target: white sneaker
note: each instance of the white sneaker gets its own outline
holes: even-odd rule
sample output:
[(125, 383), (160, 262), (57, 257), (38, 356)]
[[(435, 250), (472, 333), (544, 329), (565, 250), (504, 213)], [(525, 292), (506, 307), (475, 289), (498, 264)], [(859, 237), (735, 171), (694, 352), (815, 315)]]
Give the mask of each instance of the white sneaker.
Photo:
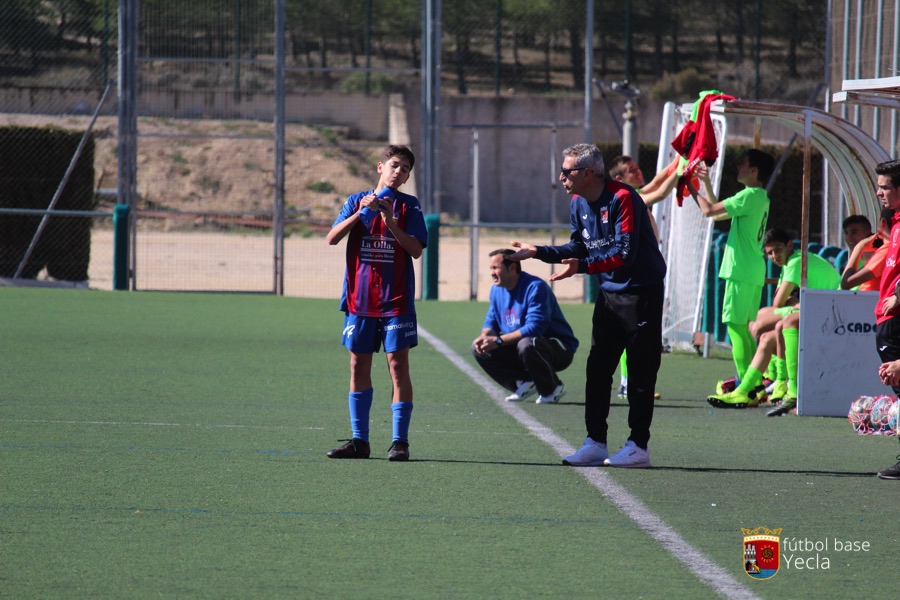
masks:
[(518, 387), (515, 392), (505, 398), (506, 401), (511, 402), (518, 402), (523, 400), (537, 391), (532, 381), (525, 381), (517, 380)]
[(608, 466), (627, 468), (647, 468), (651, 466), (649, 450), (644, 450), (637, 446), (633, 441), (629, 440), (618, 453), (604, 460), (604, 464)]
[(563, 383), (560, 383), (554, 390), (551, 394), (547, 396), (541, 395), (536, 399), (536, 404), (549, 404), (556, 403), (562, 396), (565, 392), (565, 388)]
[(563, 464), (573, 466), (599, 466), (603, 465), (608, 456), (608, 449), (607, 444), (594, 441), (591, 437), (586, 437), (582, 447), (573, 454), (563, 458)]

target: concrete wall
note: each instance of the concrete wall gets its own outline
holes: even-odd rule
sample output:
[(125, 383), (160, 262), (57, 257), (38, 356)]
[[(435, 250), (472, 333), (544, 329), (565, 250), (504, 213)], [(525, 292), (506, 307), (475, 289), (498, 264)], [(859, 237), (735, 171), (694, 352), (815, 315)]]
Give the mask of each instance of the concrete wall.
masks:
[[(441, 169), (438, 197), (440, 211), (470, 221), (470, 200), (474, 189), (472, 156), (473, 124), (506, 126), (478, 128), (480, 165), (479, 189), (482, 222), (568, 223), (568, 199), (557, 181), (561, 150), (567, 146), (585, 141), (583, 97), (575, 95), (566, 97), (526, 96), (498, 97), (446, 96), (442, 98), (439, 158)], [(388, 95), (373, 96), (324, 93), (290, 94), (285, 101), (288, 121), (346, 126), (354, 137), (383, 140), (397, 133), (397, 125), (389, 126), (389, 113), (398, 114)], [(144, 90), (139, 97), (139, 115), (197, 119), (244, 119), (271, 120), (274, 108), (271, 95), (207, 90), (167, 92)], [(101, 90), (70, 88), (0, 88), (0, 112), (55, 114), (91, 114), (100, 100)], [(620, 122), (625, 102), (612, 96), (606, 101), (595, 97), (592, 109), (592, 141), (614, 141), (622, 139), (615, 122)], [(658, 143), (663, 102), (641, 99), (637, 117), (639, 141)], [(417, 90), (403, 95), (401, 113), (405, 110), (407, 130), (401, 142), (408, 142), (415, 152), (421, 152), (420, 101)], [(729, 123), (729, 138), (753, 138), (754, 121), (737, 119)], [(761, 136), (768, 141), (787, 141), (790, 132), (764, 121)], [(116, 115), (115, 96), (107, 101), (103, 114)], [(524, 127), (539, 123), (569, 124), (552, 127)]]
[[(442, 97), (440, 144), (441, 179), (439, 192), (440, 211), (470, 221), (470, 203), (473, 187), (473, 124), (507, 124), (509, 128), (478, 128), (480, 216), (482, 222), (568, 223), (569, 200), (558, 180), (561, 152), (567, 146), (585, 141), (584, 120), (584, 101), (582, 97), (453, 97)], [(620, 123), (625, 101), (612, 97), (608, 104), (596, 97), (592, 104), (591, 141), (617, 141), (622, 139), (616, 123)], [(637, 117), (639, 142), (659, 143), (663, 102), (641, 99)], [(738, 118), (729, 123), (729, 139), (753, 140), (755, 120)], [(761, 135), (765, 141), (786, 142), (791, 136), (791, 131), (772, 123), (762, 122)], [(414, 146), (421, 138), (417, 107), (419, 99), (407, 97), (409, 127)], [(578, 123), (556, 129), (555, 136), (552, 127), (530, 128), (512, 126), (518, 124), (555, 123)], [(647, 172), (644, 177), (648, 180), (655, 173)]]
[[(139, 96), (139, 116), (154, 116), (191, 119), (250, 119), (272, 121), (274, 106), (271, 93), (240, 93), (217, 90), (166, 91), (142, 90)], [(367, 139), (386, 139), (388, 132), (388, 95), (372, 96), (323, 92), (290, 94), (286, 98), (285, 109), (287, 121), (350, 126), (352, 136)], [(102, 95), (102, 90), (81, 88), (34, 88), (21, 87), (0, 89), (0, 112), (35, 114), (93, 114)], [(117, 104), (114, 91), (103, 108), (102, 115), (117, 115)]]

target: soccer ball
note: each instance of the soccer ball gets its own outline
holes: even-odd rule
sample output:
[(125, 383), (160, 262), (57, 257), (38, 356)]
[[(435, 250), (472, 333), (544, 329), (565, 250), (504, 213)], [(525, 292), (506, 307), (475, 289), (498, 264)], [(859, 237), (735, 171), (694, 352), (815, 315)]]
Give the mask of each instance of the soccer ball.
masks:
[(877, 398), (873, 401), (871, 408), (871, 428), (877, 432), (879, 432), (887, 428), (889, 417), (888, 415), (890, 407), (894, 404), (895, 400), (893, 397), (884, 395)]
[(864, 434), (870, 428), (871, 409), (874, 399), (868, 396), (861, 396), (851, 403), (851, 407), (847, 417), (856, 431)]
[(898, 430), (898, 413), (900, 413), (900, 400), (893, 402), (888, 411), (888, 415), (886, 429), (885, 433), (892, 434), (900, 434)]

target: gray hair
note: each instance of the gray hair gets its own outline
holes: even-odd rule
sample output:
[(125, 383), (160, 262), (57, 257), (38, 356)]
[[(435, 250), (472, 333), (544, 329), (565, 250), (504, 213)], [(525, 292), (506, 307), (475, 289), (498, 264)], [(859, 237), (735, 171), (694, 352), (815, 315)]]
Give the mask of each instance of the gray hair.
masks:
[(597, 145), (583, 143), (570, 146), (563, 151), (563, 156), (570, 156), (575, 158), (575, 165), (579, 168), (591, 168), (597, 176), (603, 177), (605, 173), (605, 166), (603, 156)]

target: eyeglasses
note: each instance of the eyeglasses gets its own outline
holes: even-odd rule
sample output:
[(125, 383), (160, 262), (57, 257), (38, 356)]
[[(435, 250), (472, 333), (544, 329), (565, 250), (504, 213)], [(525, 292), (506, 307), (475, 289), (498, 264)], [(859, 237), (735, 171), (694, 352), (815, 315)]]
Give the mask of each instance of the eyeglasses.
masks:
[(563, 176), (567, 178), (570, 178), (572, 172), (579, 171), (584, 169), (587, 167), (578, 167), (574, 168), (566, 169), (561, 167), (560, 171)]

